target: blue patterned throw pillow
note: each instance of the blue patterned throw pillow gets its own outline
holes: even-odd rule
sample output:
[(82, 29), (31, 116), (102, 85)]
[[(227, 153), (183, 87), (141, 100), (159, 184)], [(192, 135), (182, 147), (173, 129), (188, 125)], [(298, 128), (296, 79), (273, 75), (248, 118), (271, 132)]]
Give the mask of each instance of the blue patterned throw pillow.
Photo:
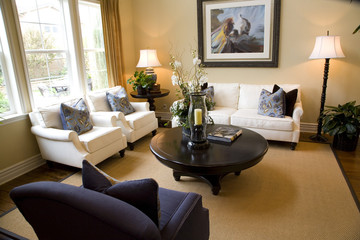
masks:
[(111, 111), (120, 111), (124, 113), (126, 115), (136, 111), (135, 110), (134, 107), (131, 105), (126, 94), (126, 91), (125, 94), (120, 89), (120, 92), (116, 94), (116, 95), (109, 92), (106, 92), (106, 96), (111, 109), (113, 110)]
[(68, 104), (61, 103), (60, 108), (60, 115), (63, 126), (63, 129), (68, 130), (73, 130), (80, 134), (84, 133), (92, 129), (94, 127), (93, 126), (90, 120), (90, 114), (84, 100), (82, 98), (72, 106), (66, 105)]
[(272, 93), (264, 89), (261, 92), (259, 102), (258, 110), (258, 114), (266, 116), (282, 118), (286, 117), (285, 116), (284, 106), (285, 102), (285, 94), (282, 88), (279, 89), (279, 90), (274, 93)]

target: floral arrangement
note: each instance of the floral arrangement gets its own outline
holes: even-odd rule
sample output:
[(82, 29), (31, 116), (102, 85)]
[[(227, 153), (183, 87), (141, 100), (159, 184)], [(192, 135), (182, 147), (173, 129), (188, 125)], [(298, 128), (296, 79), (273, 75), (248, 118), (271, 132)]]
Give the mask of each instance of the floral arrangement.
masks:
[[(171, 79), (174, 86), (178, 85), (181, 90), (177, 89), (177, 95), (180, 100), (174, 102), (170, 109), (171, 114), (172, 112), (172, 118), (177, 117), (177, 123), (185, 128), (189, 128), (188, 117), (188, 112), (190, 105), (190, 94), (195, 92), (199, 92), (207, 87), (207, 74), (202, 65), (201, 61), (198, 57), (196, 50), (192, 50), (193, 66), (187, 71), (185, 70), (181, 62), (177, 60), (175, 56), (170, 55), (170, 65), (173, 71)], [(206, 98), (207, 109), (211, 109), (215, 104), (210, 99)], [(211, 123), (212, 121), (211, 117), (210, 119)]]

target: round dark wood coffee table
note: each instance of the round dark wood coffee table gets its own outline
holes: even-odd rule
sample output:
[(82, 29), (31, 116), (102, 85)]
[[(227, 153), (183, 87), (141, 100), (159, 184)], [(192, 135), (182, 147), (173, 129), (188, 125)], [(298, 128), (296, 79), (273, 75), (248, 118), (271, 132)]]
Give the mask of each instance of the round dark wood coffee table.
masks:
[[(176, 181), (179, 181), (181, 176), (192, 176), (203, 180), (211, 186), (213, 194), (217, 195), (221, 189), (220, 182), (223, 177), (228, 174), (233, 172), (238, 176), (242, 170), (252, 167), (261, 161), (268, 149), (268, 144), (267, 140), (256, 132), (243, 128), (243, 134), (229, 145), (210, 142), (209, 148), (204, 150), (192, 150), (188, 149), (187, 145), (189, 138), (183, 135), (181, 127), (167, 129), (153, 137), (150, 144), (150, 149), (157, 159), (166, 166), (173, 169), (173, 175)], [(222, 125), (208, 125), (208, 131), (219, 126)]]

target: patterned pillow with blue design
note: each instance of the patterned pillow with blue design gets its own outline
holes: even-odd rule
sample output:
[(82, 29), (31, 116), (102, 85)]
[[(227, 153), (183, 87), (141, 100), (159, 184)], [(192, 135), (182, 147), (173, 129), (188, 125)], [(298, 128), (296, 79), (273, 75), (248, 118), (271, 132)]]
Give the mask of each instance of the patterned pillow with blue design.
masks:
[(120, 111), (124, 113), (126, 115), (136, 111), (135, 110), (134, 107), (131, 105), (129, 101), (126, 93), (125, 90), (120, 90), (118, 93), (114, 94), (110, 92), (106, 92), (106, 96), (111, 109), (113, 110), (111, 111)]
[(63, 129), (68, 130), (72, 130), (76, 131), (79, 135), (88, 131), (92, 129), (94, 127), (93, 126), (90, 119), (90, 114), (86, 104), (84, 100), (82, 98), (72, 106), (66, 105), (68, 104), (61, 103), (60, 108), (60, 115), (63, 127)]
[(284, 118), (285, 116), (284, 106), (285, 102), (285, 93), (281, 87), (279, 90), (274, 93), (272, 93), (264, 89), (261, 92), (259, 102), (258, 110), (258, 114), (266, 116), (281, 118)]

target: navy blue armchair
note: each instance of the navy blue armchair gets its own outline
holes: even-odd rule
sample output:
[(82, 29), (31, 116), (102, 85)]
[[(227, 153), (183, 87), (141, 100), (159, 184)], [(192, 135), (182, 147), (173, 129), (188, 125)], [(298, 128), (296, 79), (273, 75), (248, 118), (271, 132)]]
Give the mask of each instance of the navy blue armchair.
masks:
[(201, 195), (194, 193), (185, 193), (162, 188), (159, 188), (159, 195), (161, 214), (159, 227), (145, 214), (131, 205), (115, 198), (95, 191), (56, 182), (36, 182), (14, 188), (9, 194), (20, 211), (33, 228), (39, 239), (61, 240), (66, 239), (115, 239), (130, 240), (134, 239), (143, 240), (161, 239), (192, 240), (204, 240), (209, 238), (209, 209), (203, 208)]

